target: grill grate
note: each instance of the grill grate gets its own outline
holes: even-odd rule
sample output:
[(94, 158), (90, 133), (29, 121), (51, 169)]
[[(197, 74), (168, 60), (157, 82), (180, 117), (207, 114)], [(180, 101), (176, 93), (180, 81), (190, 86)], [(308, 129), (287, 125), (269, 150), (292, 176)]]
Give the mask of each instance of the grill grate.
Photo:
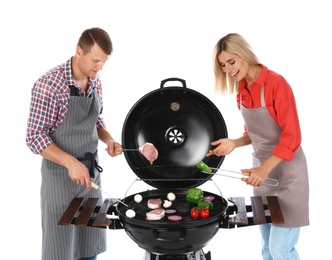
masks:
[(181, 179), (177, 179), (173, 178), (173, 179), (168, 178), (170, 179), (156, 178), (139, 178), (136, 180), (149, 181), (168, 181), (166, 182), (171, 181), (198, 181), (196, 180), (201, 181), (206, 180), (206, 178), (202, 178), (198, 177), (196, 178), (189, 178)]
[[(199, 221), (204, 221), (204, 219), (196, 220), (190, 217), (190, 212), (191, 208), (197, 205), (187, 202), (186, 197), (187, 191), (175, 192), (176, 198), (172, 203), (171, 209), (176, 209), (176, 215), (181, 215), (183, 218), (180, 223), (199, 223)], [(163, 201), (167, 199), (167, 191), (156, 190), (152, 190), (141, 193), (143, 197), (143, 201), (139, 203), (135, 203), (133, 195), (125, 198), (125, 203), (129, 205), (129, 207), (134, 208), (138, 211), (143, 212), (148, 212), (152, 210), (148, 206), (148, 200), (150, 199), (159, 198)], [(210, 222), (210, 220), (217, 216), (221, 215), (221, 213), (225, 211), (227, 206), (227, 202), (220, 196), (214, 194), (215, 198), (214, 203), (214, 209), (210, 211), (211, 217), (204, 222)], [(152, 225), (164, 225), (162, 224), (170, 225), (172, 224), (167, 218), (167, 214), (162, 220), (150, 221), (148, 222)], [(135, 216), (135, 221), (141, 221), (145, 223), (147, 222), (145, 214), (140, 214)], [(118, 205), (118, 209), (124, 217), (127, 209), (124, 205)], [(207, 195), (212, 195), (212, 193), (204, 192)], [(179, 224), (174, 222), (173, 225)], [(130, 218), (125, 220), (130, 221)]]
[(202, 172), (194, 166), (176, 165), (155, 165), (157, 166), (140, 167), (136, 167), (136, 171), (142, 180), (165, 181), (180, 181), (178, 180), (185, 181), (206, 180), (212, 177)]

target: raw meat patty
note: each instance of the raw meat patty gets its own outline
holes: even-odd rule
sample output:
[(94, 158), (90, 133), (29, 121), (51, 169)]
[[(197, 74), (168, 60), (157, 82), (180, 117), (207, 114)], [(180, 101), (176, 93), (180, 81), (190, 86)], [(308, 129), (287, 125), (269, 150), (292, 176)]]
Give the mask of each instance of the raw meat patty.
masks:
[(146, 142), (144, 145), (139, 148), (140, 153), (149, 161), (152, 166), (153, 164), (153, 163), (158, 157), (158, 151), (155, 146), (151, 143)]
[(165, 215), (165, 210), (160, 208), (156, 209), (155, 209), (146, 213), (146, 219), (149, 220), (158, 220), (162, 219)]
[(159, 198), (155, 199), (149, 199), (147, 203), (147, 206), (151, 209), (156, 209), (161, 208), (162, 200)]

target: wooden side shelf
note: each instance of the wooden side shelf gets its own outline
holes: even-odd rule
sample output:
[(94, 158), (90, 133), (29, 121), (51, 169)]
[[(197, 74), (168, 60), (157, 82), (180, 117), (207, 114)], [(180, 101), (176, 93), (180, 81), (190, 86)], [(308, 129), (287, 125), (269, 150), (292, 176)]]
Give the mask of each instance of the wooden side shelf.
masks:
[(74, 198), (66, 210), (61, 218), (58, 223), (58, 225), (70, 225), (76, 214), (79, 210), (82, 204), (83, 204), (84, 198)]
[(105, 199), (105, 200), (97, 215), (95, 220), (92, 225), (98, 227), (105, 227), (110, 226), (112, 222), (111, 220), (107, 218), (107, 212), (109, 208), (112, 204), (112, 200), (108, 199)]
[(244, 197), (230, 197), (228, 200), (234, 204), (234, 206), (230, 206), (228, 211), (229, 215), (236, 214), (232, 217), (229, 217), (228, 224), (228, 228), (239, 226), (256, 225), (269, 223), (276, 224), (285, 224), (284, 219), (280, 207), (278, 199), (276, 196), (267, 196), (266, 198), (267, 204), (263, 204), (263, 198), (259, 196), (250, 197), (251, 205), (246, 205)]
[(120, 221), (116, 218), (113, 220), (106, 215), (115, 215), (115, 208), (111, 206), (116, 202), (109, 198), (105, 199), (102, 206), (97, 206), (98, 198), (87, 198), (89, 199), (81, 198), (74, 198), (58, 222), (58, 225), (68, 225), (72, 224), (76, 226), (88, 226), (108, 228), (121, 229), (122, 227)]
[(75, 226), (87, 226), (88, 223), (91, 215), (94, 211), (95, 207), (96, 206), (99, 199), (97, 198), (88, 198), (87, 201), (81, 211), (81, 212), (77, 218), (75, 224)]

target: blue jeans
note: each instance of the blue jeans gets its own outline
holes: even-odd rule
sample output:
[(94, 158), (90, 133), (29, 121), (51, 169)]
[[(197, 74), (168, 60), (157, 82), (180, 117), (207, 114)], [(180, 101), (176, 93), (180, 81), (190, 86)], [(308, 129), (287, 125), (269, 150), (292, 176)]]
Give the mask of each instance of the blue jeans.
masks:
[(300, 228), (285, 228), (273, 226), (270, 223), (265, 225), (260, 225), (260, 227), (262, 238), (262, 255), (264, 260), (300, 260), (299, 256), (295, 247), (298, 241), (300, 230)]
[(77, 260), (97, 260), (97, 256), (92, 256), (94, 257), (81, 258)]

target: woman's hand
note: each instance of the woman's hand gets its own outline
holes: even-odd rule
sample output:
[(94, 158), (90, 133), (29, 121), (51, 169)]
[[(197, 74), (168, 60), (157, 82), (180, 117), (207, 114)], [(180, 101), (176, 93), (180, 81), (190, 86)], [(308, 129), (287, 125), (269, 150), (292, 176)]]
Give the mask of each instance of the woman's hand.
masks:
[(251, 143), (251, 141), (248, 135), (249, 134), (244, 134), (239, 138), (235, 139), (223, 138), (218, 140), (211, 143), (212, 146), (217, 146), (216, 148), (209, 151), (206, 155), (207, 157), (212, 155), (221, 156), (230, 154), (235, 148), (240, 147), (247, 145)]
[(242, 174), (249, 177), (247, 178), (245, 177), (241, 179), (249, 185), (254, 186), (260, 186), (264, 185), (266, 178), (267, 180), (268, 175), (270, 172), (269, 170), (265, 169), (262, 167), (256, 167), (258, 168), (246, 169), (241, 169)]
[(280, 158), (273, 155), (272, 154), (269, 158), (258, 167), (250, 169), (243, 169), (241, 170), (244, 176), (245, 175), (250, 177), (248, 178), (243, 178), (242, 180), (246, 182), (248, 184), (254, 186), (262, 186), (268, 177), (270, 173), (277, 165), (283, 161), (284, 160)]
[(206, 155), (208, 157), (212, 155), (221, 156), (230, 154), (237, 146), (236, 142), (235, 141), (228, 138), (222, 138), (224, 139), (220, 139), (211, 143), (212, 146), (218, 146), (214, 149), (209, 151)]

